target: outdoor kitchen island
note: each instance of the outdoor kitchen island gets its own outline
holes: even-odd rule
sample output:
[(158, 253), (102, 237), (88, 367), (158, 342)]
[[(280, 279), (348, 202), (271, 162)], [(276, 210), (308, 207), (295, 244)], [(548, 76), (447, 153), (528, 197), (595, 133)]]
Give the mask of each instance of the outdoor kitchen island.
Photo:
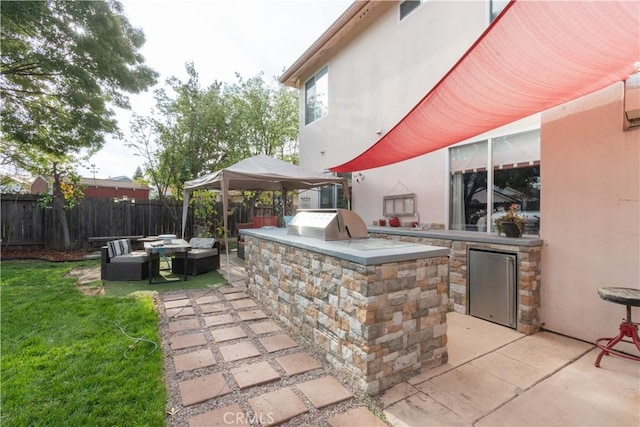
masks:
[(379, 239), (354, 239), (330, 241), (304, 236), (287, 234), (287, 229), (263, 228), (245, 230), (245, 265), (248, 277), (248, 292), (292, 330), (314, 343), (326, 352), (328, 360), (337, 368), (353, 376), (363, 391), (376, 394), (402, 381), (407, 377), (447, 363), (446, 310), (449, 248)]

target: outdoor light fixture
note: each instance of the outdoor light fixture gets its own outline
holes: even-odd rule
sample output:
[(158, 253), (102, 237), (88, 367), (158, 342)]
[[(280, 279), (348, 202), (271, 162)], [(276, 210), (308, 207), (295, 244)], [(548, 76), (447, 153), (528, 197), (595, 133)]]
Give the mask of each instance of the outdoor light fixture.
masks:
[(640, 126), (640, 72), (637, 72), (629, 77), (625, 82), (624, 88), (624, 108), (626, 117), (630, 127), (635, 127)]
[(365, 179), (365, 175), (361, 173), (358, 173), (354, 175), (355, 179), (357, 183), (361, 183)]

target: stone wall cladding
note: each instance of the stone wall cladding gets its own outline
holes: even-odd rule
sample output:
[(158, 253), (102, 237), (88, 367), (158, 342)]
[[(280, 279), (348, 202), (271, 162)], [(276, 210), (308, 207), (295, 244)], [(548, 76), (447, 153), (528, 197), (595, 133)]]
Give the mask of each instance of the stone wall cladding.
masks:
[(422, 237), (390, 235), (383, 233), (370, 233), (370, 237), (401, 241), (452, 248), (449, 263), (449, 300), (456, 313), (468, 314), (467, 287), (467, 254), (469, 248), (477, 248), (516, 253), (518, 261), (518, 302), (517, 331), (526, 334), (536, 333), (540, 326), (539, 310), (540, 306), (541, 270), (541, 246), (527, 246), (472, 242), (457, 240), (426, 238)]
[(312, 341), (326, 352), (328, 359), (339, 369), (355, 377), (361, 389), (374, 395), (425, 369), (434, 368), (447, 362), (446, 314), (448, 257), (439, 257), (377, 265), (367, 266), (248, 235), (245, 241), (245, 263), (249, 279), (248, 292), (295, 332)]

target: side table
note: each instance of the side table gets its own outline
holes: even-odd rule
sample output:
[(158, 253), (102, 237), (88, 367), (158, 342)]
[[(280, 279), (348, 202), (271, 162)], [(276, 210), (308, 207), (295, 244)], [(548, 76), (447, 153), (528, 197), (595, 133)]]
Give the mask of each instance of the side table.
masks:
[[(640, 357), (613, 350), (613, 347), (621, 341), (633, 344), (640, 350), (640, 340), (638, 336), (638, 324), (633, 322), (631, 316), (631, 306), (640, 307), (640, 289), (616, 287), (607, 287), (598, 289), (598, 293), (601, 299), (618, 304), (626, 305), (626, 317), (620, 325), (618, 336), (611, 338), (601, 338), (596, 341), (596, 346), (602, 350), (597, 357), (594, 365), (599, 368), (601, 360), (604, 355), (611, 355), (637, 361), (640, 361)], [(626, 337), (632, 338), (630, 340), (623, 339)]]

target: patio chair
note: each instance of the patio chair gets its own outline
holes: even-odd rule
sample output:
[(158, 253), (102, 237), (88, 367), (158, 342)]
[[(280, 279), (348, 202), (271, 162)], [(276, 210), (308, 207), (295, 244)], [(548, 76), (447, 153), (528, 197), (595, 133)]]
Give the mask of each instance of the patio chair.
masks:
[(189, 242), (191, 249), (189, 252), (176, 253), (172, 262), (172, 272), (175, 274), (184, 274), (185, 268), (185, 255), (187, 258), (187, 273), (194, 276), (200, 274), (205, 273), (212, 270), (216, 270), (220, 268), (220, 243), (214, 238), (192, 238)]
[(132, 251), (131, 242), (127, 239), (120, 239), (108, 242), (101, 249), (101, 279), (108, 281), (135, 281), (147, 279), (149, 275), (149, 263), (152, 262), (151, 267), (154, 275), (159, 273), (159, 256), (155, 254), (151, 256), (144, 251)]

